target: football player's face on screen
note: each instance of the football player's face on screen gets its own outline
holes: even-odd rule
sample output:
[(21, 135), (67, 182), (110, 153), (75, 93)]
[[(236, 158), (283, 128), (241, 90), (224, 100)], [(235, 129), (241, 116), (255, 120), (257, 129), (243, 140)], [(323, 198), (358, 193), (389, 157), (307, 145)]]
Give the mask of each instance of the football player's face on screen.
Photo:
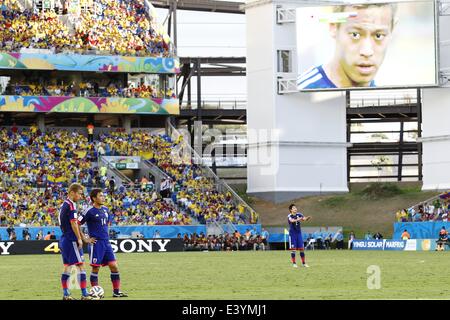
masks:
[(364, 8), (348, 7), (344, 10), (357, 13), (356, 17), (350, 17), (346, 23), (332, 24), (330, 27), (331, 34), (336, 40), (336, 53), (341, 67), (353, 86), (368, 86), (377, 73), (384, 59), (387, 48), (391, 38), (393, 14), (393, 10), (391, 6), (387, 5), (381, 6), (371, 6)]

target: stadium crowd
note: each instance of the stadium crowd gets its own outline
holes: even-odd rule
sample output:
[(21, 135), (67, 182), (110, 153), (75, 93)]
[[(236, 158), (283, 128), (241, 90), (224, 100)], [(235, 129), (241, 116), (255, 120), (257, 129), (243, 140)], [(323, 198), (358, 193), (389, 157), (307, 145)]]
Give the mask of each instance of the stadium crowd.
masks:
[[(0, 190), (0, 226), (4, 227), (9, 225), (13, 225), (17, 226), (24, 225), (31, 227), (44, 226), (53, 226), (58, 225), (58, 211), (60, 207), (65, 199), (66, 188), (59, 186), (50, 187), (40, 190), (28, 186)], [(166, 201), (160, 197), (156, 191), (150, 193), (137, 190), (125, 190), (125, 191), (106, 194), (106, 205), (111, 211), (113, 219), (110, 221), (112, 226), (135, 225), (188, 225), (192, 223), (192, 219), (185, 213), (178, 210), (171, 201)], [(89, 206), (89, 202), (87, 200), (79, 206), (81, 211)]]
[(76, 132), (70, 132), (65, 130), (57, 131), (51, 131), (44, 134), (34, 125), (28, 129), (19, 130), (15, 126), (11, 130), (3, 129), (0, 130), (0, 174), (2, 186), (7, 188), (25, 185), (32, 186), (45, 185), (48, 183), (68, 183), (76, 181), (83, 181), (87, 175), (94, 179), (96, 178), (90, 162), (95, 159), (95, 153), (94, 146), (88, 144), (86, 137)]
[(321, 231), (316, 231), (312, 233), (305, 233), (304, 238), (304, 245), (305, 249), (309, 249), (316, 250), (314, 249), (323, 250), (327, 250), (332, 249), (334, 243), (336, 249), (343, 249), (344, 238), (341, 231), (334, 233), (326, 231), (320, 232)]
[(68, 28), (61, 22), (54, 11), (43, 11), (38, 14), (26, 9), (21, 11), (17, 1), (9, 1), (9, 4), (6, 4), (6, 10), (0, 11), (0, 50), (10, 52), (18, 52), (22, 48), (51, 49), (55, 51), (60, 51), (64, 48), (70, 45), (74, 38), (70, 36)]
[(156, 165), (170, 177), (174, 185), (174, 191), (171, 196), (174, 201), (180, 206), (180, 208), (196, 218), (200, 223), (204, 223), (214, 221), (221, 223), (245, 223), (246, 219), (244, 214), (245, 208), (241, 205), (234, 205), (231, 193), (222, 193), (217, 190), (213, 181), (202, 174), (200, 167), (192, 163), (192, 159), (185, 159), (178, 157), (176, 153), (181, 142), (181, 138), (177, 141), (173, 142), (167, 135), (153, 135), (147, 132), (137, 131), (130, 134), (123, 132), (115, 132), (100, 135), (100, 147), (104, 150), (106, 155), (121, 155), (136, 156), (143, 155), (143, 149), (147, 159)]
[[(226, 232), (219, 235), (210, 235), (206, 236), (204, 233), (196, 234), (197, 233), (189, 234), (185, 233), (183, 237), (184, 247), (184, 251), (228, 251), (251, 250), (265, 250), (269, 249), (269, 232), (263, 228), (261, 234), (254, 229), (248, 229), (242, 234), (238, 231), (231, 233)], [(344, 245), (344, 238), (342, 232), (338, 231), (337, 233), (315, 231), (317, 232), (305, 234), (304, 243), (305, 250), (320, 250), (343, 249)]]
[[(22, 223), (35, 226), (40, 225), (55, 225), (57, 218), (55, 213), (63, 201), (65, 187), (72, 182), (79, 181), (86, 186), (99, 186), (107, 189), (109, 182), (105, 168), (92, 166), (91, 162), (97, 159), (97, 153), (93, 144), (89, 144), (86, 137), (76, 132), (69, 132), (65, 130), (53, 131), (42, 134), (35, 125), (30, 128), (19, 130), (13, 127), (10, 131), (5, 129), (0, 130), (0, 177), (1, 181), (0, 218), (0, 224), (5, 225), (11, 223), (16, 225)], [(109, 203), (115, 217), (114, 223), (118, 225), (127, 224), (189, 224), (190, 220), (186, 215), (178, 212), (174, 206), (167, 202), (163, 202), (156, 192), (150, 193), (136, 189), (127, 190), (122, 188), (110, 194)]]
[(134, 87), (134, 85), (130, 85), (127, 87), (120, 86), (119, 84), (113, 83), (101, 88), (97, 83), (88, 81), (77, 83), (74, 82), (65, 84), (61, 81), (58, 85), (54, 80), (52, 83), (46, 83), (32, 82), (17, 84), (11, 84), (6, 87), (3, 94), (9, 95), (30, 96), (69, 96), (73, 97), (77, 96), (88, 97), (112, 97), (135, 98), (175, 98), (175, 94), (174, 90), (169, 88), (165, 94), (163, 90), (159, 90), (153, 86), (144, 84)]
[[(77, 181), (88, 187), (98, 186), (108, 191), (107, 203), (114, 215), (113, 224), (120, 225), (138, 224), (143, 225), (174, 224), (191, 224), (194, 218), (201, 223), (211, 222), (228, 223), (247, 223), (243, 206), (234, 204), (231, 195), (218, 192), (211, 180), (202, 175), (201, 169), (190, 162), (176, 163), (171, 153), (179, 142), (172, 142), (168, 136), (154, 135), (144, 131), (133, 132), (131, 135), (121, 131), (100, 135), (100, 140), (89, 143), (87, 137), (75, 131), (59, 130), (42, 133), (36, 126), (20, 129), (14, 126), (10, 129), (0, 129), (0, 226), (25, 224), (31, 226), (48, 226), (57, 224), (57, 212), (65, 196), (65, 189), (69, 184)], [(152, 182), (146, 179), (116, 188), (113, 177), (107, 177), (107, 167), (94, 165), (100, 155), (142, 155), (165, 171), (170, 178), (171, 188), (163, 200), (162, 195), (157, 193)]]
[(165, 201), (154, 191), (150, 193), (139, 190), (127, 190), (124, 192), (110, 194), (107, 198), (107, 207), (111, 209), (114, 217), (113, 225), (188, 225), (192, 223), (192, 219), (185, 213), (178, 210), (171, 201)]
[(184, 249), (186, 251), (228, 251), (251, 250), (261, 250), (263, 251), (269, 249), (268, 240), (264, 234), (265, 233), (259, 234), (253, 229), (247, 229), (243, 235), (237, 230), (231, 234), (227, 232), (219, 235), (210, 235), (206, 236), (202, 231), (200, 234), (195, 233), (188, 235), (186, 232), (183, 237)]
[(81, 12), (80, 20), (76, 25), (76, 43), (73, 45), (78, 49), (107, 51), (113, 54), (124, 55), (131, 55), (168, 56), (169, 52), (169, 44), (164, 41), (163, 36), (156, 32), (157, 28), (153, 20), (148, 20), (143, 3), (136, 0), (100, 0), (96, 2), (97, 8), (94, 12)]
[(7, 0), (2, 3), (0, 14), (0, 51), (16, 52), (23, 48), (49, 49), (55, 52), (65, 52), (84, 53), (91, 50), (117, 55), (146, 56), (170, 56), (170, 44), (158, 30), (153, 18), (147, 15), (143, 2), (138, 0), (100, 0), (88, 10), (82, 10), (71, 28), (64, 24), (53, 9), (40, 11), (26, 9), (22, 10), (17, 0)]
[(448, 219), (450, 208), (450, 203), (448, 200), (448, 193), (444, 193), (436, 199), (418, 205), (407, 209), (398, 210), (396, 213), (396, 222), (416, 222), (437, 221), (441, 221), (445, 222), (449, 221)]

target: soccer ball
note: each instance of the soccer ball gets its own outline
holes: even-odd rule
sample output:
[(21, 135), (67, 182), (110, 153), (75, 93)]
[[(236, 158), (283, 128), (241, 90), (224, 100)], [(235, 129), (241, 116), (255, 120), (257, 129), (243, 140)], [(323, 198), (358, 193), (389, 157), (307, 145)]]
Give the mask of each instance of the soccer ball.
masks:
[(104, 298), (104, 289), (102, 287), (98, 286), (95, 286), (91, 288), (89, 292), (90, 296), (94, 297), (99, 299)]

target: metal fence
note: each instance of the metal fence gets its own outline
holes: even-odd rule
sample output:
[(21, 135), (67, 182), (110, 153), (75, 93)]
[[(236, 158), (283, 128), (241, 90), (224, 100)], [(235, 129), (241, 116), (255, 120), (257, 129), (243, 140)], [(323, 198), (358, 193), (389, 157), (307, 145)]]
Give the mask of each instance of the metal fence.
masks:
[[(202, 100), (200, 105), (201, 109), (212, 110), (238, 110), (247, 109), (247, 100)], [(189, 104), (184, 100), (180, 106), (182, 110), (195, 110), (199, 107), (197, 101), (193, 101)]]

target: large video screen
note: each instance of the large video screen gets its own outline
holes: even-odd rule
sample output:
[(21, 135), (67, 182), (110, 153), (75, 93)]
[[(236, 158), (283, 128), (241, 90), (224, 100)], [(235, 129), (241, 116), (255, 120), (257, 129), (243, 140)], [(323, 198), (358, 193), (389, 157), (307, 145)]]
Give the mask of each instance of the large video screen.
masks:
[(299, 91), (384, 88), (394, 88), (438, 86), (437, 68), (435, 10), (434, 1), (424, 1), (422, 2), (402, 2), (351, 4), (332, 6), (298, 8), (296, 20), (298, 67), (297, 87)]

